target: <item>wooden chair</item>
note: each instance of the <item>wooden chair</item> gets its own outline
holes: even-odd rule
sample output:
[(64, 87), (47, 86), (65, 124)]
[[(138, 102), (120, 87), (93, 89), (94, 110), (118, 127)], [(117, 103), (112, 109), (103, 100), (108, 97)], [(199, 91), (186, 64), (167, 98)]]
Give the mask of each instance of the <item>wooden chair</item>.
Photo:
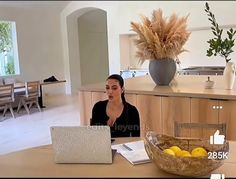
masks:
[[(17, 112), (18, 113), (22, 106), (22, 104), (29, 115), (30, 113), (30, 109), (34, 103), (36, 104), (40, 112), (41, 112), (41, 109), (39, 105), (38, 99), (40, 95), (40, 82), (38, 81), (32, 81), (30, 82), (25, 82), (25, 94), (23, 95), (18, 95), (20, 96), (20, 100), (18, 105)], [(29, 107), (27, 106), (28, 104), (29, 106)]]
[(14, 101), (14, 85), (12, 84), (8, 84), (6, 85), (1, 85), (0, 88), (0, 108), (3, 109), (4, 109), (3, 111), (3, 115), (4, 117), (7, 111), (7, 109), (9, 109), (11, 113), (13, 118), (15, 118), (12, 106), (12, 104)]
[[(175, 137), (190, 137), (188, 136), (181, 136), (181, 129), (210, 129), (216, 131), (218, 129), (220, 133), (220, 134), (225, 135), (225, 139), (226, 137), (226, 125), (225, 123), (219, 124), (215, 124), (199, 123), (179, 123), (175, 121), (174, 132)], [(208, 138), (208, 136), (203, 136), (203, 138)], [(212, 135), (214, 134), (213, 132)]]

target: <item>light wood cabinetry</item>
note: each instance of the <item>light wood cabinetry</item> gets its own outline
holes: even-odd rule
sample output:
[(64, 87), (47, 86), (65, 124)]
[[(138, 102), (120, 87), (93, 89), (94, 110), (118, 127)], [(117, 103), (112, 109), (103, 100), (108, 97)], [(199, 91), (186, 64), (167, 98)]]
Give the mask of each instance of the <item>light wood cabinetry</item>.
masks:
[[(107, 96), (105, 92), (93, 92), (91, 93), (92, 97), (92, 101), (91, 105), (93, 105), (90, 107), (93, 107), (95, 103), (97, 103), (99, 101), (106, 100), (107, 98)], [(92, 111), (92, 108), (91, 109)]]
[(139, 112), (140, 118), (140, 120), (141, 136), (144, 137), (146, 132), (152, 130), (157, 132), (158, 133), (162, 133), (162, 129), (161, 110), (161, 98), (160, 96), (148, 95), (137, 95), (137, 108)]
[(125, 94), (126, 101), (135, 106), (137, 106), (137, 97), (136, 96), (138, 95), (134, 94)]
[(226, 138), (229, 140), (236, 140), (236, 101), (227, 101), (219, 100), (219, 123), (226, 123)]
[[(216, 109), (219, 103), (218, 100), (205, 99), (197, 98), (192, 98), (191, 101), (191, 123), (200, 123), (213, 124), (217, 124), (219, 123), (218, 116), (218, 109)], [(191, 129), (191, 137), (209, 138), (215, 131), (215, 129), (197, 128), (199, 129)]]
[[(140, 116), (141, 132), (141, 136), (144, 137), (146, 132), (152, 130), (161, 133), (174, 136), (174, 127), (175, 121), (181, 123), (202, 123), (213, 124), (226, 123), (226, 129), (227, 133), (226, 136), (228, 140), (236, 140), (236, 101), (230, 100), (223, 100), (202, 98), (182, 97), (163, 96), (143, 94), (126, 93), (125, 97), (128, 102), (137, 107)], [(107, 99), (107, 96), (105, 92), (85, 91), (80, 91), (79, 94), (80, 116), (81, 125), (89, 125), (92, 113), (92, 109), (95, 103), (101, 100)], [(181, 129), (180, 136), (189, 137), (205, 138), (209, 138), (209, 136), (214, 134), (215, 129), (197, 128), (191, 129)]]
[[(162, 115), (163, 127), (163, 133), (169, 135), (174, 136), (174, 125), (175, 121), (181, 123), (190, 123), (190, 98), (184, 97), (162, 97), (161, 100)], [(188, 129), (182, 129), (180, 132), (180, 136), (190, 136), (190, 130)]]
[[(159, 86), (155, 84), (150, 76), (148, 75), (141, 77), (137, 77), (125, 80), (125, 89), (127, 101), (136, 106), (139, 112), (141, 121), (141, 135), (143, 136), (147, 130), (153, 130), (159, 133), (162, 133), (170, 135), (174, 135), (174, 128), (175, 122), (182, 123), (198, 123), (190, 126), (195, 128), (190, 129), (182, 128), (190, 125), (183, 124), (179, 125), (182, 131), (178, 130), (180, 136), (186, 136), (207, 138), (215, 132), (215, 129), (206, 129), (207, 124), (217, 124), (226, 123), (227, 140), (236, 140), (236, 82), (232, 90), (225, 90), (223, 87), (224, 82), (222, 76), (211, 76), (211, 80), (215, 81), (214, 89), (205, 89), (204, 83), (208, 76), (200, 75), (176, 75), (174, 80), (167, 86)], [(93, 106), (97, 101), (107, 99), (107, 97), (104, 91), (105, 82), (87, 85), (80, 88), (80, 106), (81, 124), (88, 124), (91, 117), (92, 109)], [(194, 127), (203, 127), (197, 129)]]
[[(151, 130), (155, 131), (160, 134), (174, 135), (174, 123), (175, 121), (182, 122), (190, 122), (190, 98), (180, 97), (167, 97), (151, 95), (137, 95), (137, 109), (139, 110), (141, 122), (141, 136), (144, 136), (147, 131)], [(184, 129), (181, 131), (181, 135), (185, 136), (189, 136), (190, 132), (189, 133), (189, 129)]]
[[(205, 99), (197, 98), (192, 98), (191, 101), (191, 123), (200, 123), (215, 124), (219, 124), (226, 123), (226, 139), (231, 140), (236, 140), (236, 135), (235, 131), (236, 123), (236, 101), (230, 100)], [(194, 137), (198, 137), (210, 139), (208, 138), (212, 135), (213, 135), (216, 130), (217, 129), (207, 129), (201, 128), (203, 129), (191, 129), (191, 136)]]
[(92, 100), (92, 92), (83, 91), (79, 91), (79, 101), (80, 117), (80, 125), (89, 125), (91, 116), (91, 108), (92, 104), (91, 106)]

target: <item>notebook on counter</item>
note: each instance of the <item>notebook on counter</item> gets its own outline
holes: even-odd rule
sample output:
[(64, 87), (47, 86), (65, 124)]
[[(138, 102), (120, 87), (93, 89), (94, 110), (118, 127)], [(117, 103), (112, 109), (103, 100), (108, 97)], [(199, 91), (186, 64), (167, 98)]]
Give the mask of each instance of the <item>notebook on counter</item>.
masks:
[(148, 156), (145, 149), (141, 149), (137, 150), (133, 150), (131, 151), (121, 152), (120, 154), (127, 159), (130, 163), (134, 165), (147, 163), (150, 162), (151, 162), (151, 161)]
[(147, 154), (144, 145), (144, 141), (142, 140), (138, 141), (137, 141), (120, 144), (114, 145), (112, 145), (112, 148), (117, 150), (118, 154), (119, 153), (132, 164), (134, 165), (146, 163), (151, 162), (148, 155)]
[(109, 164), (112, 163), (112, 154), (111, 143), (110, 126), (54, 126), (50, 128), (52, 144), (54, 153), (54, 159), (55, 163), (105, 163)]

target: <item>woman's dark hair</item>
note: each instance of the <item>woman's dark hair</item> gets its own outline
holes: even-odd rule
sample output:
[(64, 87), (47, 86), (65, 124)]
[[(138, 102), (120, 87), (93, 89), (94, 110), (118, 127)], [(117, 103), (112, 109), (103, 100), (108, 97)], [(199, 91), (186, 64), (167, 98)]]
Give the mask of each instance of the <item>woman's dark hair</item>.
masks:
[[(125, 87), (124, 86), (124, 81), (121, 75), (117, 74), (114, 74), (110, 75), (107, 79), (107, 80), (110, 79), (114, 79), (118, 81), (121, 88)], [(126, 100), (124, 94), (124, 90), (123, 93), (121, 95), (122, 101), (125, 106), (126, 104)]]

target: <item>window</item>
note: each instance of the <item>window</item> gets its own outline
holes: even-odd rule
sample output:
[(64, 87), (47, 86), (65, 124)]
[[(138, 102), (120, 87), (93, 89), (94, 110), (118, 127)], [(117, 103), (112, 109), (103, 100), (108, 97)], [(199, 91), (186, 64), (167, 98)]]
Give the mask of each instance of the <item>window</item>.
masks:
[(18, 51), (17, 46), (16, 27), (15, 22), (7, 21), (0, 21), (0, 76), (4, 76), (13, 75), (19, 74), (19, 68)]

